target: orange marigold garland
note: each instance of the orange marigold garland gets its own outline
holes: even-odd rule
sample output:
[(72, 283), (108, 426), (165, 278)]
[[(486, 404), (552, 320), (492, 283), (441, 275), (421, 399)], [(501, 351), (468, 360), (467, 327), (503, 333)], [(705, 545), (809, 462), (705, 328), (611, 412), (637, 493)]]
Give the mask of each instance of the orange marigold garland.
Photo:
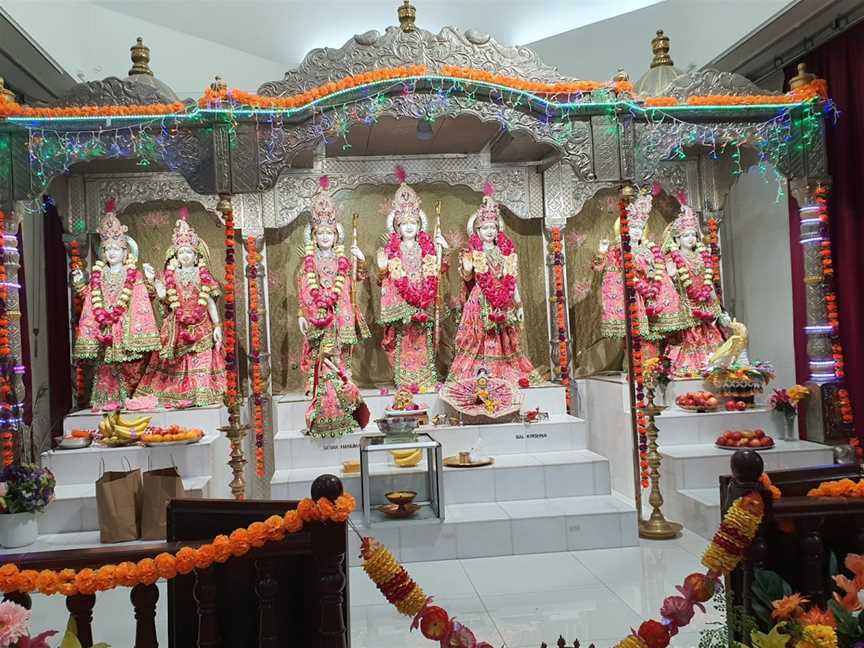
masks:
[(561, 383), (565, 389), (566, 405), (569, 411), (571, 404), (569, 365), (569, 343), (567, 335), (567, 313), (564, 289), (564, 258), (560, 227), (554, 227), (551, 231), (549, 250), (552, 260), (554, 283), (554, 302), (556, 306), (557, 341), (559, 353), (559, 363)]
[(257, 250), (254, 235), (246, 238), (246, 271), (248, 283), (248, 316), (249, 320), (251, 372), (256, 458), (256, 475), (262, 479), (265, 475), (264, 430), (264, 409), (263, 404), (264, 390), (260, 364), (261, 360), (261, 339), (258, 285), (258, 263), (260, 256)]
[(624, 266), (624, 277), (626, 306), (630, 315), (630, 331), (632, 355), (630, 359), (636, 396), (635, 413), (639, 446), (639, 469), (641, 488), (649, 488), (649, 474), (647, 428), (647, 418), (645, 414), (644, 369), (642, 362), (642, 339), (635, 292), (636, 274), (629, 233), (629, 217), (626, 200), (619, 200), (620, 241)]
[(235, 273), (236, 269), (234, 219), (233, 208), (224, 212), (225, 226), (225, 251), (224, 323), (224, 344), (225, 348), (227, 385), (226, 390), (226, 405), (230, 408), (235, 405), (239, 397), (236, 356), (236, 278)]
[[(84, 366), (79, 363), (75, 363), (75, 379), (76, 401), (79, 405), (84, 403), (86, 396), (86, 384)], [(72, 271), (84, 269), (81, 255), (81, 248), (78, 240), (72, 239), (69, 244), (70, 270)], [(84, 296), (76, 290), (72, 290), (73, 303), (72, 314), (72, 328), (76, 329), (83, 307)]]
[(13, 563), (0, 564), (0, 592), (36, 592), (47, 595), (58, 593), (64, 596), (95, 593), (121, 587), (133, 587), (139, 584), (150, 585), (161, 579), (169, 580), (197, 569), (206, 569), (215, 563), (223, 563), (231, 558), (244, 555), (254, 547), (260, 547), (267, 543), (283, 540), (286, 534), (297, 533), (303, 529), (305, 519), (298, 514), (301, 507), (317, 522), (344, 523), (356, 506), (356, 501), (349, 493), (343, 493), (332, 502), (322, 497), (316, 502), (307, 498), (298, 503), (298, 511), (290, 510), (283, 516), (272, 516), (263, 522), (257, 521), (244, 528), (238, 528), (228, 535), (218, 535), (211, 542), (195, 548), (183, 547), (176, 554), (162, 553), (152, 558), (144, 558), (137, 563), (125, 562), (117, 565), (107, 564), (96, 569), (86, 568), (79, 570), (21, 570)]
[(719, 301), (722, 303), (722, 290), (721, 279), (720, 256), (718, 229), (718, 222), (716, 218), (712, 217), (708, 219), (709, 243), (709, 251), (710, 253), (714, 287)]
[[(0, 248), (0, 443), (2, 443), (2, 460), (4, 466), (11, 465), (15, 460), (14, 439), (14, 431), (18, 428), (14, 420), (18, 409), (17, 397), (14, 388), (15, 364), (12, 353), (10, 343), (9, 317), (7, 308), (8, 298), (8, 293), (5, 252)], [(6, 214), (0, 209), (0, 234), (3, 238), (4, 246), (7, 229)]]
[(859, 498), (864, 497), (864, 480), (856, 482), (848, 479), (821, 482), (819, 486), (808, 491), (807, 495), (813, 497), (838, 497)]
[(45, 118), (72, 117), (97, 117), (106, 115), (143, 116), (155, 116), (177, 114), (183, 114), (186, 110), (186, 105), (182, 102), (134, 105), (96, 106), (82, 106), (43, 108), (21, 105), (0, 95), (0, 118), (14, 117)]

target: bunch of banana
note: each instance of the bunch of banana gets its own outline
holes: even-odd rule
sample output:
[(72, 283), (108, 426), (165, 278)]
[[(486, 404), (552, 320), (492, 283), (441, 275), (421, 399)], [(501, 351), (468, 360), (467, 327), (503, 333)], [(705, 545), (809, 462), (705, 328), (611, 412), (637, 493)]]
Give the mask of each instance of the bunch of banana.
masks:
[(141, 416), (134, 419), (126, 419), (120, 416), (119, 412), (115, 411), (105, 415), (99, 425), (99, 431), (102, 436), (102, 442), (108, 445), (116, 445), (136, 440), (150, 425), (151, 416)]
[(423, 457), (423, 449), (410, 449), (408, 450), (395, 450), (391, 451), (396, 464), (401, 467), (412, 467), (417, 465)]

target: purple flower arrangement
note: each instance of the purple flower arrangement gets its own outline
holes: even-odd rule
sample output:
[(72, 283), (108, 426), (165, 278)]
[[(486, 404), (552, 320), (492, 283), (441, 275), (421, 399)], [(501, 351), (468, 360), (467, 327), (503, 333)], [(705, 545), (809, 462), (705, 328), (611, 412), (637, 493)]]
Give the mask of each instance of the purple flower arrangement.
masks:
[(55, 478), (53, 474), (49, 469), (30, 464), (6, 466), (0, 473), (0, 512), (13, 514), (20, 513), (33, 513), (43, 511), (54, 498)]

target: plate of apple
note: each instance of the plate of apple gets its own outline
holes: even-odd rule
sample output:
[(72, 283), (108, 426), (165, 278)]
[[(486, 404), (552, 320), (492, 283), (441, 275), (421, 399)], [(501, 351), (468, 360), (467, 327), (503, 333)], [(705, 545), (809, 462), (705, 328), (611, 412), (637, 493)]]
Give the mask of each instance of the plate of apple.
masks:
[(694, 391), (679, 395), (676, 399), (676, 405), (680, 408), (689, 411), (697, 412), (701, 413), (715, 411), (719, 406), (719, 400), (714, 393), (706, 391)]
[(769, 449), (774, 447), (774, 440), (761, 429), (754, 430), (732, 430), (724, 432), (716, 441), (715, 445), (719, 448), (731, 450), (746, 449), (757, 450), (762, 450)]

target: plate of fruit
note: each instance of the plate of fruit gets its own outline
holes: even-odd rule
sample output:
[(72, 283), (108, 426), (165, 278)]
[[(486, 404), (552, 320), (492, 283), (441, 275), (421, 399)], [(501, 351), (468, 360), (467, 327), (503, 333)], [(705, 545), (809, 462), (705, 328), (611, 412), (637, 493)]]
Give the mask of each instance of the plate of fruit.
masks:
[(724, 432), (716, 441), (715, 445), (719, 448), (731, 450), (746, 449), (757, 450), (762, 450), (769, 449), (774, 447), (774, 440), (761, 429), (754, 430), (732, 430)]
[(714, 393), (706, 391), (695, 391), (679, 395), (675, 400), (677, 406), (683, 410), (697, 412), (701, 413), (715, 411), (719, 406), (719, 400)]
[(79, 449), (89, 447), (92, 442), (93, 432), (89, 430), (76, 430), (71, 431), (69, 435), (64, 436), (57, 447), (63, 449)]
[(172, 425), (166, 428), (160, 427), (151, 427), (142, 435), (140, 440), (144, 445), (149, 446), (183, 445), (196, 443), (204, 437), (204, 433), (201, 429), (188, 428), (177, 425)]

